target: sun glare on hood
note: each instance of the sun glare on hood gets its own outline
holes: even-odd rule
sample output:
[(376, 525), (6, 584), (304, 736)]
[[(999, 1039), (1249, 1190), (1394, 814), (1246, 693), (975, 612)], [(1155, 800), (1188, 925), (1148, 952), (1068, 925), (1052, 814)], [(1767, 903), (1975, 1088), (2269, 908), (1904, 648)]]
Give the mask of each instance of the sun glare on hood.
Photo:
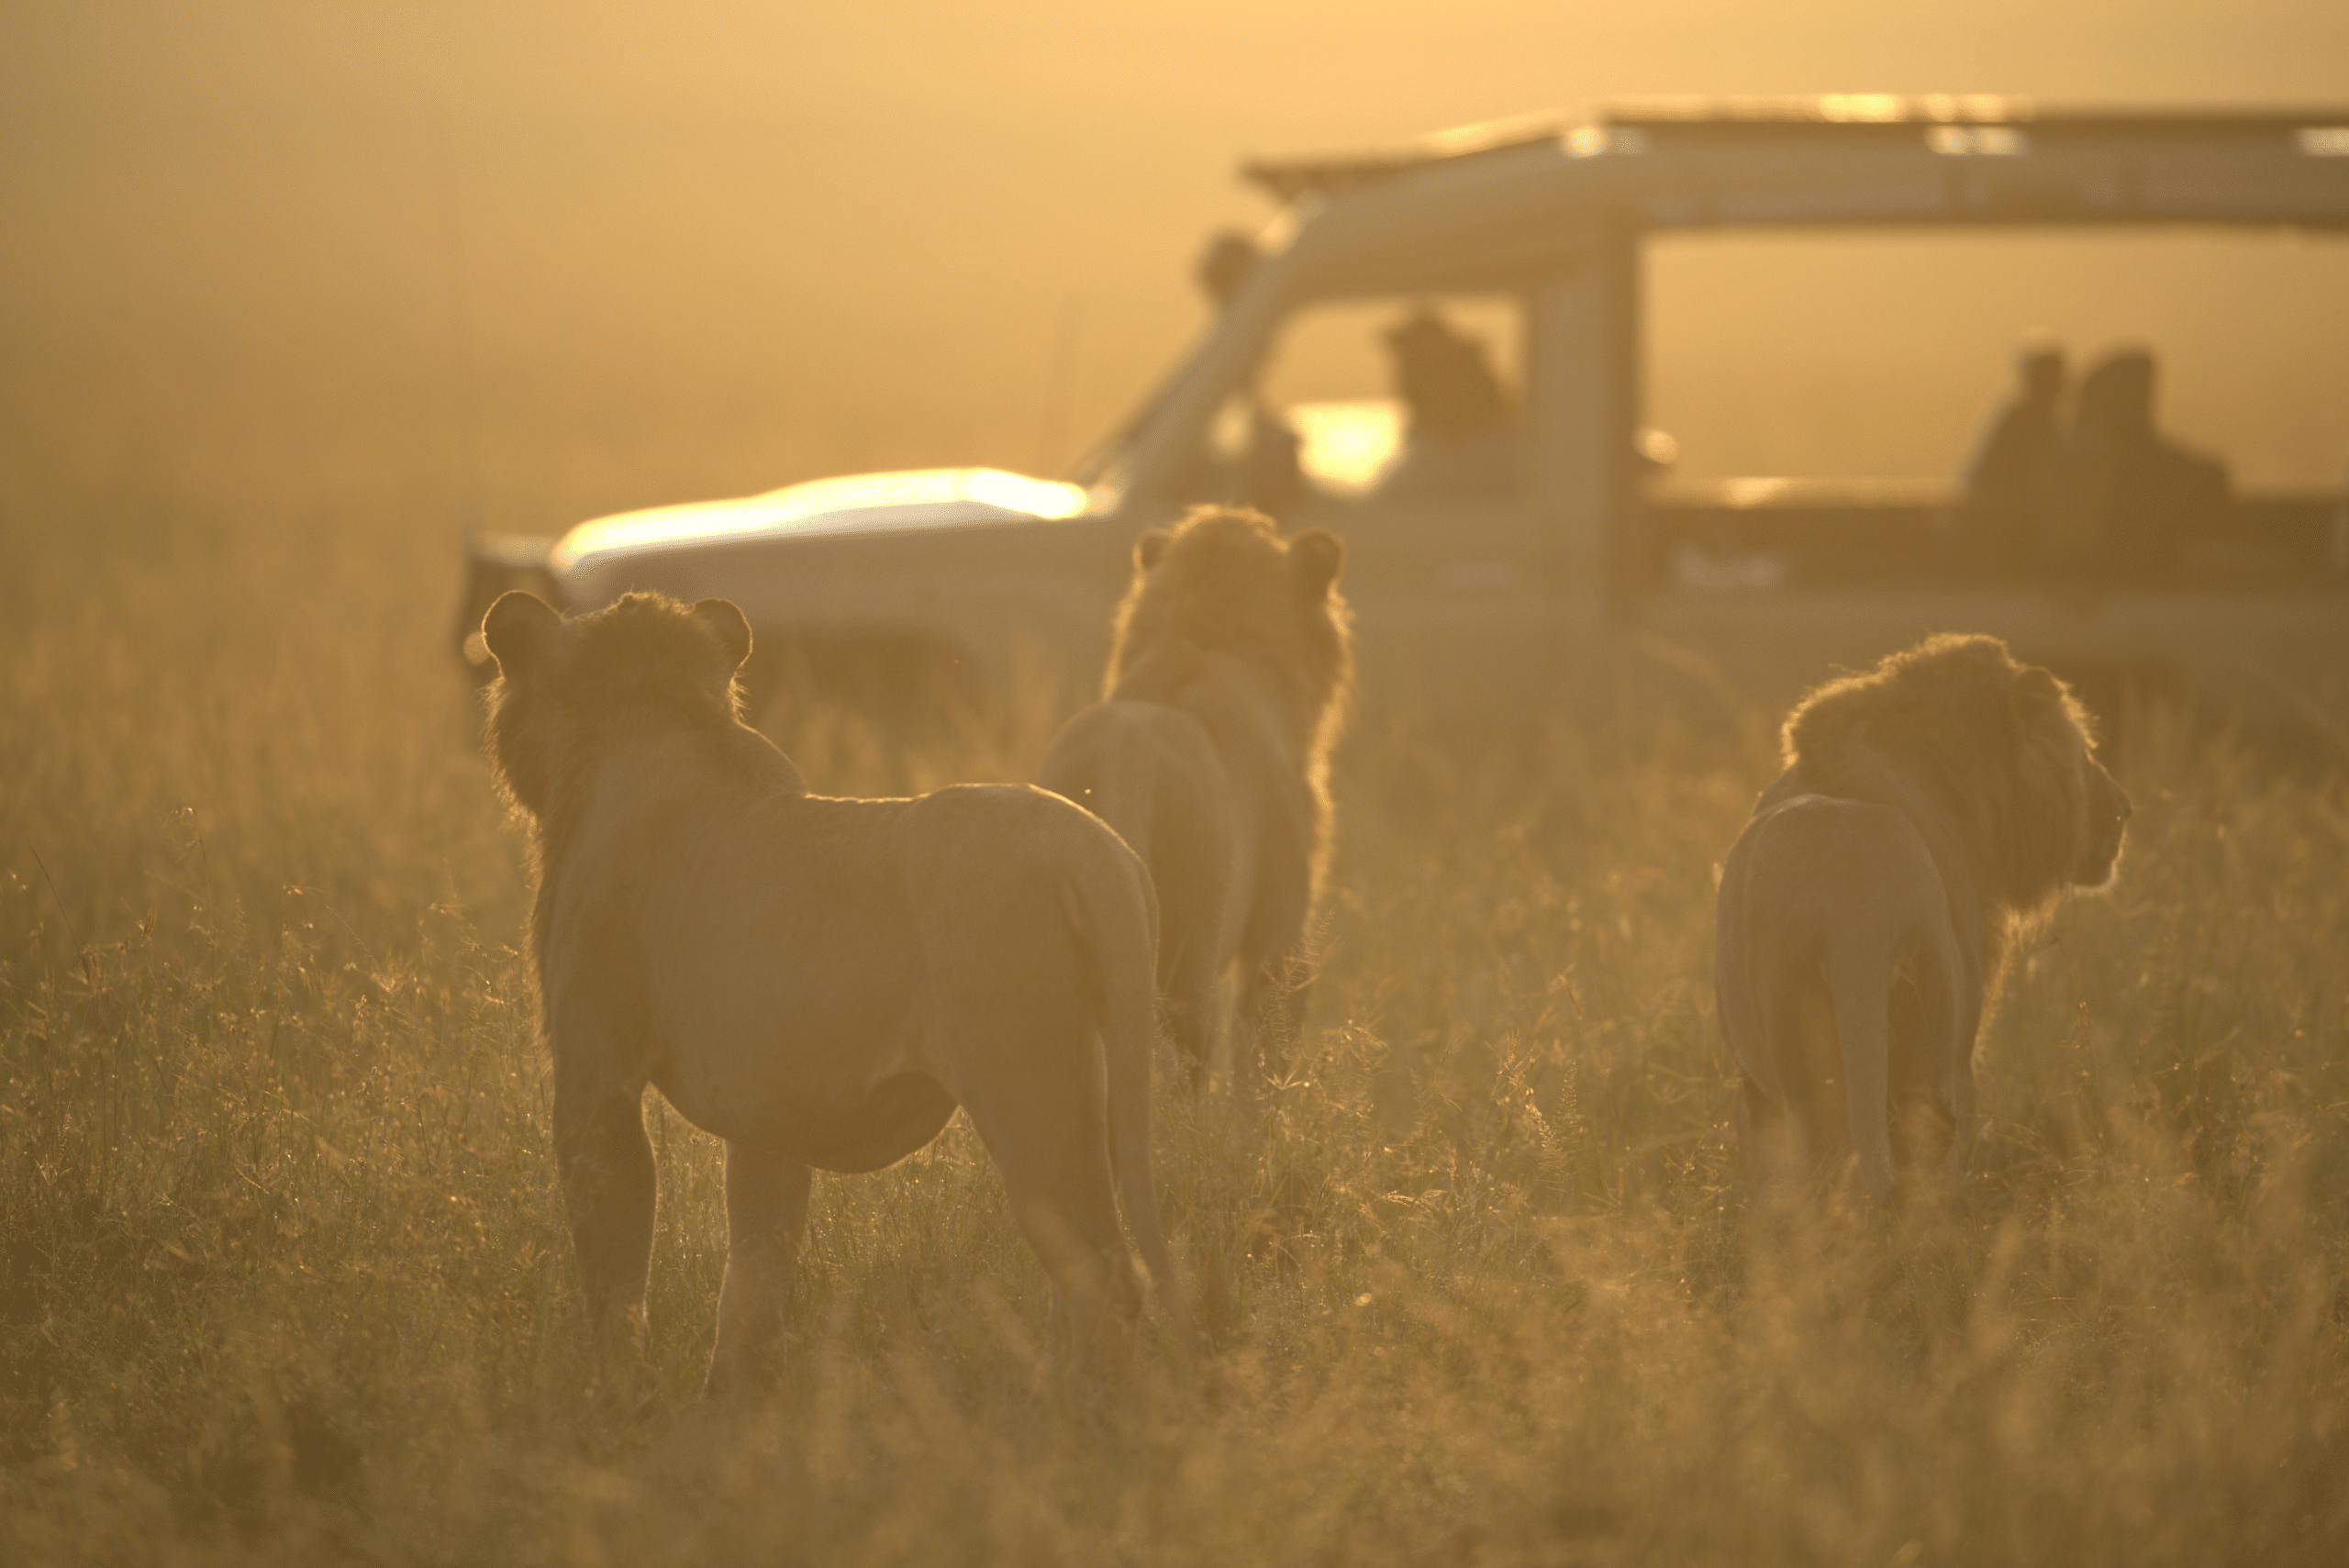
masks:
[(1073, 518), (1085, 511), (1088, 494), (1079, 486), (988, 469), (941, 469), (828, 478), (740, 499), (686, 504), (621, 514), (580, 524), (562, 537), (549, 558), (550, 568), (562, 574), (594, 558), (660, 550), (739, 542), (761, 537), (807, 536)]

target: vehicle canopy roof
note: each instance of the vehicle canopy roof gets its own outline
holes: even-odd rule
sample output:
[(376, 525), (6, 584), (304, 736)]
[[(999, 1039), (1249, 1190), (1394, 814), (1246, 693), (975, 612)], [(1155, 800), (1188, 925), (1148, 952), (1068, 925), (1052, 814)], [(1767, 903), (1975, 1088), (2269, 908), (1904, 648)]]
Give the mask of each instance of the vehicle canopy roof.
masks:
[(1441, 185), (1483, 185), (1497, 203), (1551, 199), (1568, 207), (1598, 207), (1644, 228), (1909, 224), (2192, 223), (2349, 227), (2349, 106), (2295, 108), (2041, 107), (2026, 99), (1985, 95), (1833, 95), (1804, 97), (1663, 98), (1609, 103), (1586, 122), (1542, 116), (1462, 128), (1400, 149), (1360, 154), (1248, 161), (1241, 172), (1286, 205), (1313, 208), (1376, 191), (1390, 200)]
[(1285, 205), (1264, 252), (1198, 347), (1139, 412), (1077, 469), (1081, 482), (1147, 489), (1183, 469), (1191, 442), (1225, 389), (1245, 375), (1286, 313), (1306, 302), (1379, 295), (1521, 291), (1657, 233), (1734, 228), (1943, 228), (2195, 225), (2332, 232), (2349, 229), (2349, 108), (2048, 107), (1999, 96), (1844, 95), (1794, 98), (1671, 98), (1609, 104), (1586, 121), (1542, 116), (1464, 128), (1395, 150), (1249, 161), (1241, 172)]

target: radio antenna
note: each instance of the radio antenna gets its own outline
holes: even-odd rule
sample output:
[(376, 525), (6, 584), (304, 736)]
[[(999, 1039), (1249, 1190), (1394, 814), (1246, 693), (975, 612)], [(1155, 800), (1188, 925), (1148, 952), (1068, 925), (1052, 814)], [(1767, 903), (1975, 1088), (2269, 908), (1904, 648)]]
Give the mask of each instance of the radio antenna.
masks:
[(436, 200), (446, 324), (449, 373), (458, 449), (459, 501), (466, 543), (470, 547), (482, 534), (482, 498), (477, 371), (470, 306), (470, 276), (457, 167), (446, 94), (436, 101), (432, 122), (433, 182)]

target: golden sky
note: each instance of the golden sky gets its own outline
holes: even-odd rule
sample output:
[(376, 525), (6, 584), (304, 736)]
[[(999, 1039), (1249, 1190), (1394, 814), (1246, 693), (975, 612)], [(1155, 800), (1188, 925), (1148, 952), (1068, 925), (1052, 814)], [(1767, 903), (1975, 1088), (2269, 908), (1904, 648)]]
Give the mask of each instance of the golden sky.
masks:
[[(1462, 123), (1647, 93), (1996, 92), (2083, 103), (2349, 103), (2349, 5), (2313, 0), (1749, 4), (1320, 4), (798, 6), (98, 4), (0, 10), (0, 338), (19, 384), (58, 361), (120, 366), (120, 382), (265, 401), (446, 394), (455, 317), (464, 320), (485, 429), (659, 428), (677, 451), (641, 482), (721, 494), (840, 468), (971, 461), (1052, 467), (1112, 419), (1198, 326), (1188, 263), (1210, 227), (1263, 223), (1271, 209), (1231, 174), (1242, 154), (1376, 146)], [(2168, 353), (2171, 423), (2230, 450), (2254, 478), (2338, 475), (2349, 443), (2349, 240), (2193, 240), (2116, 260), (2107, 241), (1680, 244), (1655, 254), (1654, 408), (1700, 471), (1838, 465), (1854, 472), (1937, 472), (1962, 445), (2023, 328), (2050, 326), (2084, 352), (2125, 337), (2151, 338)], [(1067, 350), (1069, 413), (1055, 422), (1047, 406), (1055, 347)], [(681, 498), (616, 492), (595, 505)]]

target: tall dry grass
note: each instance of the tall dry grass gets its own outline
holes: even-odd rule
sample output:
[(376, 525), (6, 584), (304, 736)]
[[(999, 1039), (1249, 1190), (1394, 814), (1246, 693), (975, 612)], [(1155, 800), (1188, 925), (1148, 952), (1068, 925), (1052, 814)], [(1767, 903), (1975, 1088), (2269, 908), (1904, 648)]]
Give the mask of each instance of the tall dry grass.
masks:
[[(717, 1148), (664, 1111), (653, 1118), (662, 1191), (651, 1305), (658, 1401), (629, 1421), (589, 1399), (524, 962), (520, 839), (496, 812), (445, 640), (455, 539), (416, 528), (396, 461), (233, 450), (0, 473), (0, 1561), (80, 1562), (2341, 1562), (2349, 1529), (2349, 791), (2157, 721), (2134, 726), (2120, 766), (2140, 806), (2121, 884), (2065, 908), (2021, 956), (1984, 1048), (1981, 1158), (1946, 1212), (1892, 1228), (1828, 1216), (1812, 1234), (1771, 1233), (1743, 1211), (1709, 1009), (1711, 871), (1770, 769), (1759, 713), (1739, 733), (1538, 727), (1467, 748), (1375, 712), (1342, 756), (1341, 838), (1315, 1016), (1259, 1130), (1162, 1095), (1157, 1168), (1185, 1278), (1223, 1353), (1188, 1387), (1156, 1351), (1125, 1399), (1095, 1400), (1052, 1375), (1044, 1282), (963, 1127), (889, 1173), (818, 1183), (785, 1389), (765, 1412), (706, 1411), (693, 1399), (723, 1260)], [(818, 787), (843, 792), (1023, 773), (1070, 693), (904, 751), (844, 715), (792, 705), (771, 720)]]

